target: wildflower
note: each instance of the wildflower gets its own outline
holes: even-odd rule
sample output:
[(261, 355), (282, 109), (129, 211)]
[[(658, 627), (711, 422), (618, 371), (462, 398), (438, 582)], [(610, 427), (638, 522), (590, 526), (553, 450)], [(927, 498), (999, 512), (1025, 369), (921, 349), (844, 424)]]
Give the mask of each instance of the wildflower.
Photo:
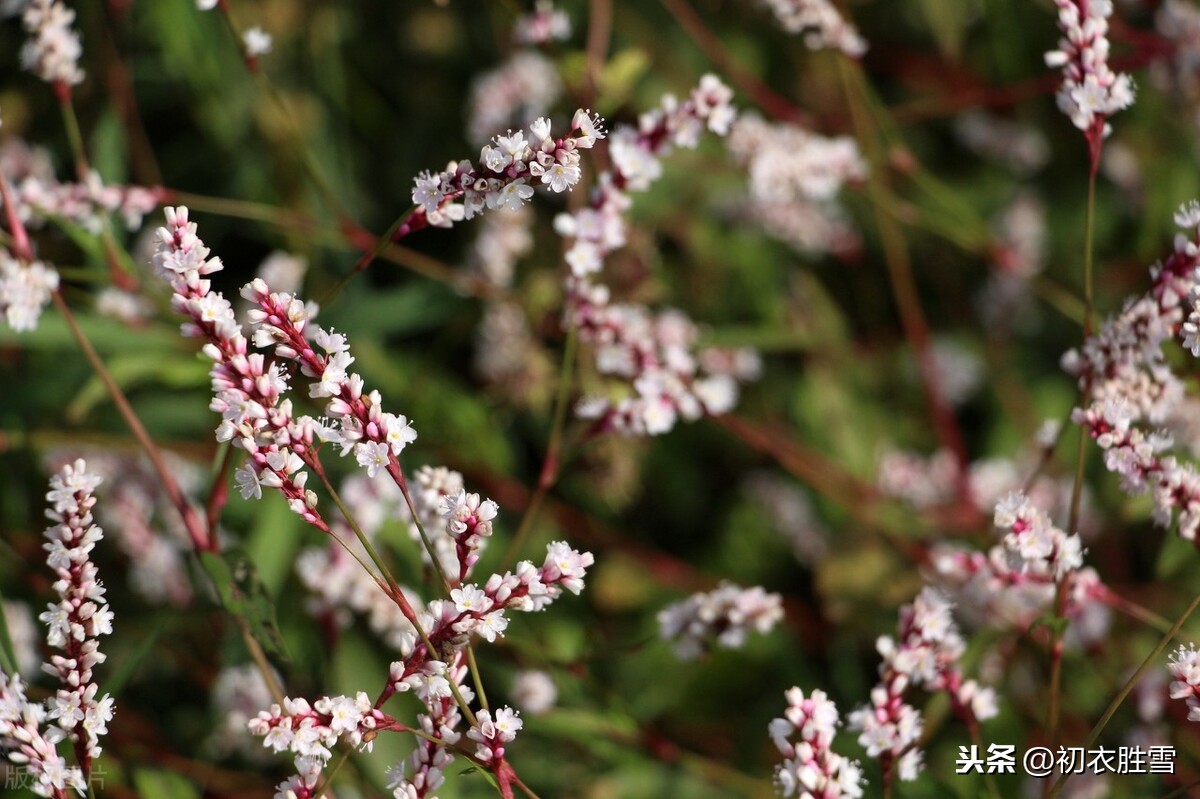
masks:
[(804, 34), (804, 40), (809, 49), (835, 49), (852, 58), (859, 58), (866, 52), (867, 44), (852, 24), (845, 20), (829, 0), (763, 0), (785, 31), (795, 34)]
[(15, 258), (5, 249), (0, 246), (0, 311), (11, 328), (18, 333), (35, 329), (43, 308), (51, 299), (52, 294), (58, 289), (59, 279), (57, 272), (50, 266), (40, 261), (23, 264)]
[(682, 659), (691, 659), (705, 652), (713, 643), (724, 648), (740, 648), (751, 630), (767, 634), (783, 617), (782, 600), (780, 595), (766, 592), (759, 586), (746, 589), (725, 581), (717, 590), (695, 594), (686, 600), (668, 606), (658, 613), (660, 636), (665, 640), (675, 642), (675, 654)]
[(891, 773), (889, 765), (894, 764), (901, 780), (915, 780), (921, 766), (921, 752), (915, 747), (923, 729), (921, 713), (903, 700), (909, 687), (923, 687), (930, 691), (946, 691), (957, 715), (970, 727), (996, 714), (993, 692), (970, 680), (964, 680), (957, 663), (966, 647), (950, 614), (950, 604), (936, 589), (925, 587), (912, 603), (900, 609), (899, 637), (880, 636), (876, 646), (882, 658), (879, 684), (871, 690), (870, 703), (849, 714), (850, 726), (860, 732), (859, 742), (871, 756), (883, 759), (885, 774)]
[(243, 41), (247, 55), (252, 58), (262, 56), (271, 52), (273, 44), (273, 37), (261, 28), (256, 26), (248, 29), (243, 33)]
[(785, 693), (788, 703), (784, 716), (771, 721), (768, 727), (770, 737), (785, 759), (775, 770), (775, 780), (785, 798), (795, 796), (801, 799), (856, 799), (863, 796), (864, 779), (859, 764), (831, 750), (839, 720), (837, 708), (822, 690), (813, 690), (807, 697), (799, 687), (793, 687)]
[(1111, 130), (1106, 121), (1111, 115), (1131, 105), (1134, 98), (1134, 86), (1130, 75), (1114, 73), (1109, 66), (1108, 20), (1113, 10), (1112, 0), (1054, 0), (1058, 10), (1058, 26), (1063, 35), (1058, 44), (1058, 49), (1047, 52), (1045, 58), (1048, 67), (1062, 67), (1063, 78), (1058, 94), (1058, 106), (1085, 135), (1089, 144), (1093, 170), (1098, 166), (1101, 143)]
[(78, 63), (82, 50), (78, 35), (71, 27), (76, 13), (69, 9), (59, 0), (31, 0), (24, 12), (23, 19), (24, 27), (32, 35), (21, 50), (22, 66), (48, 83), (69, 86), (81, 83), (85, 76)]

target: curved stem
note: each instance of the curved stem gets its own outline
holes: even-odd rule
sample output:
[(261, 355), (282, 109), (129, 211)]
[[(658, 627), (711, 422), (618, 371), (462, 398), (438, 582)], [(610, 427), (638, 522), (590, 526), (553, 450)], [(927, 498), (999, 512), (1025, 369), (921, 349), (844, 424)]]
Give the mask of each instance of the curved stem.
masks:
[[(1200, 605), (1200, 593), (1193, 600), (1164, 635), (1151, 653), (1146, 657), (1138, 668), (1130, 677), (1110, 704), (1101, 718), (1093, 728), (1084, 744), (1084, 749), (1090, 749), (1113, 716), (1144, 674), (1157, 659), (1176, 636), (1190, 617)], [(1059, 795), (1072, 775), (1067, 771), (1056, 781), (1050, 793), (1051, 799)]]
[(503, 568), (510, 567), (524, 543), (547, 493), (557, 479), (567, 408), (573, 376), (578, 339), (577, 326), (571, 325), (568, 329), (560, 371), (553, 418), (550, 436), (537, 484), (503, 560)]

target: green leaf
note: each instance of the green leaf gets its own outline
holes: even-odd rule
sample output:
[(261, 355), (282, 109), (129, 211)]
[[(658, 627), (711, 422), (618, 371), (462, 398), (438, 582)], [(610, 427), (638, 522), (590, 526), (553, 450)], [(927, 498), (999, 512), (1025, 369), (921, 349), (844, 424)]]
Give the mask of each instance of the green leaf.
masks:
[(290, 660), (283, 638), (278, 629), (274, 605), (269, 594), (259, 578), (253, 564), (242, 550), (234, 549), (219, 554), (210, 552), (200, 552), (201, 563), (212, 579), (223, 606), (247, 625), (250, 632), (267, 651), (286, 661)]
[(105, 681), (105, 688), (110, 695), (117, 697), (133, 677), (141, 663), (150, 652), (161, 635), (167, 623), (168, 617), (163, 614), (156, 619), (150, 632), (144, 636), (131, 656), (125, 658), (113, 675)]
[(199, 787), (183, 776), (175, 772), (155, 769), (135, 769), (132, 774), (132, 779), (137, 795), (143, 799), (198, 799), (201, 794)]
[(7, 674), (16, 674), (18, 670), (15, 651), (8, 628), (6, 616), (4, 612), (4, 598), (0, 594), (0, 653), (3, 657), (3, 661), (0, 665)]

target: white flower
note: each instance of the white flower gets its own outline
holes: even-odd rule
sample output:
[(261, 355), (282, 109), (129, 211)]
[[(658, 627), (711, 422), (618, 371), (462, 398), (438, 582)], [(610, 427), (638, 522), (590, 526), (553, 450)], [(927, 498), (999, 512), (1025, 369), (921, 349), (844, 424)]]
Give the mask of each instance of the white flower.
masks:
[(257, 57), (268, 54), (272, 50), (273, 40), (272, 36), (261, 28), (256, 26), (246, 30), (243, 34), (243, 40), (247, 55), (250, 57)]

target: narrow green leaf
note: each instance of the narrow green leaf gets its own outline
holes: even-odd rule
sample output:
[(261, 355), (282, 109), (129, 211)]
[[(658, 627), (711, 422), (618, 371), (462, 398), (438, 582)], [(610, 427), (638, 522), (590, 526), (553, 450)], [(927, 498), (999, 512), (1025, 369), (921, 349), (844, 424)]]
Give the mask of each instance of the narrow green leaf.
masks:
[(199, 787), (180, 774), (164, 770), (152, 769), (135, 769), (132, 775), (132, 779), (137, 795), (143, 799), (197, 799), (201, 795)]
[(115, 697), (119, 696), (136, 672), (141, 663), (151, 651), (166, 626), (167, 616), (159, 616), (154, 623), (149, 633), (145, 635), (132, 655), (125, 659), (111, 677), (105, 681), (104, 687), (108, 693)]
[(6, 616), (4, 612), (4, 599), (0, 593), (0, 656), (4, 657), (0, 665), (7, 674), (16, 674), (18, 670), (15, 651), (8, 628)]
[(290, 660), (283, 638), (278, 629), (274, 605), (267, 590), (259, 578), (253, 564), (243, 551), (233, 549), (220, 554), (205, 552), (199, 553), (202, 564), (210, 576), (226, 610), (246, 623), (251, 633), (267, 651), (286, 661)]

